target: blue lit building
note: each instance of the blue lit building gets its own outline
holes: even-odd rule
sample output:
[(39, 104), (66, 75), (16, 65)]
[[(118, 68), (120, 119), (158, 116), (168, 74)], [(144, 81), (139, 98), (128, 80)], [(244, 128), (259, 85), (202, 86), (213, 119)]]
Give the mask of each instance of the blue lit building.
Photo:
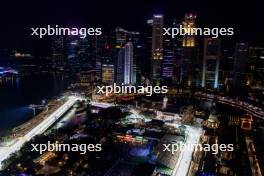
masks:
[(219, 74), (220, 56), (220, 52), (221, 54), (220, 47), (220, 39), (207, 38), (204, 40), (204, 44), (203, 63), (202, 82), (202, 87), (206, 88), (217, 89), (219, 85)]
[(166, 79), (171, 79), (173, 76), (173, 72), (174, 56), (173, 47), (172, 43), (170, 39), (165, 39), (164, 42), (164, 56), (162, 66), (162, 77)]
[(116, 83), (119, 84), (135, 84), (140, 74), (140, 71), (139, 64), (135, 64), (141, 61), (142, 60), (141, 51), (141, 46), (142, 48), (139, 38), (140, 34), (141, 33), (132, 31), (128, 31), (122, 28), (117, 27), (114, 32), (115, 48), (116, 52), (115, 56), (116, 60)]
[(125, 46), (125, 50), (124, 67), (124, 84), (134, 84), (135, 82), (135, 77), (133, 60), (133, 46), (132, 42), (128, 42)]

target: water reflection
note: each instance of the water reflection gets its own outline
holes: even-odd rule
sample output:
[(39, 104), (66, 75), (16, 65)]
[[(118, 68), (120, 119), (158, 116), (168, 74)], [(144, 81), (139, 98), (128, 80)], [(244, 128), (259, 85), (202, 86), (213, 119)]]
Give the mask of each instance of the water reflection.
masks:
[(1, 130), (14, 127), (32, 118), (33, 116), (33, 111), (27, 106), (30, 104), (40, 104), (43, 99), (48, 99), (58, 95), (61, 91), (66, 89), (70, 82), (70, 79), (65, 79), (63, 75), (36, 75), (38, 76), (16, 77), (10, 77), (0, 78), (0, 133)]

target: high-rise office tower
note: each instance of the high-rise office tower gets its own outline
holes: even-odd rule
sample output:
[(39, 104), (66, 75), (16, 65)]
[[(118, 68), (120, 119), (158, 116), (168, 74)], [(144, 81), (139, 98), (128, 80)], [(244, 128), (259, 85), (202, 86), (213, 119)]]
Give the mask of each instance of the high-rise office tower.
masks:
[(249, 80), (249, 83), (253, 84), (259, 87), (264, 86), (264, 48), (262, 47), (251, 47), (249, 48), (249, 52), (250, 66), (249, 64), (250, 73), (253, 74), (253, 79)]
[(152, 33), (152, 54), (153, 60), (162, 60), (163, 58), (163, 26), (163, 22), (164, 20), (163, 15), (155, 15), (153, 16)]
[(224, 86), (221, 88), (225, 88), (227, 91), (229, 90), (231, 85), (232, 85), (233, 77), (233, 68), (234, 62), (233, 53), (233, 47), (231, 47), (222, 43), (221, 51), (221, 55), (220, 70), (221, 70), (219, 76), (219, 83)]
[(115, 40), (115, 48), (124, 48), (125, 45), (128, 41), (128, 37), (129, 39), (130, 32), (122, 28), (118, 27), (117, 27), (114, 32)]
[[(115, 69), (115, 61), (113, 55), (114, 57), (114, 49), (113, 44), (111, 40), (108, 36), (100, 36), (98, 42), (99, 42), (97, 48), (98, 46), (98, 61), (100, 60), (102, 67), (104, 66), (102, 65), (113, 65)], [(113, 81), (115, 81), (115, 77), (114, 76)], [(112, 72), (115, 73), (115, 72), (116, 71)], [(101, 73), (103, 74), (103, 72)], [(103, 79), (103, 75), (102, 76)], [(98, 65), (99, 67), (99, 64)]]
[(204, 41), (203, 63), (202, 82), (202, 87), (207, 88), (213, 89), (217, 89), (219, 85), (219, 75), (220, 55), (221, 52), (220, 47), (220, 39), (206, 38)]
[(234, 75), (233, 79), (234, 87), (236, 88), (240, 87), (242, 88), (246, 83), (246, 65), (248, 61), (248, 44), (246, 43), (237, 43), (235, 48), (234, 57)]
[(110, 64), (103, 64), (102, 67), (102, 82), (106, 84), (111, 85), (114, 83), (114, 71), (115, 69), (114, 65)]
[(96, 74), (97, 79), (103, 81), (101, 80), (102, 76), (102, 65), (105, 64), (114, 64), (113, 59), (113, 52), (111, 44), (108, 40), (106, 36), (94, 36), (92, 39), (92, 55), (94, 59), (93, 58), (95, 65), (94, 63), (94, 67)]
[[(190, 29), (196, 28), (196, 15), (195, 15), (191, 13), (187, 14), (185, 14), (185, 16), (183, 24), (183, 28), (188, 31), (193, 31)], [(183, 47), (195, 47), (196, 44), (195, 39), (195, 35), (192, 34), (192, 33), (189, 35), (184, 35), (182, 43)]]
[(134, 60), (133, 55), (133, 46), (132, 42), (128, 42), (125, 46), (125, 50), (124, 67), (124, 84), (134, 84), (135, 82), (135, 73), (133, 61)]
[(116, 68), (116, 83), (120, 85), (123, 83), (124, 83), (124, 66), (125, 54), (125, 50), (124, 48), (120, 48), (118, 51), (117, 61)]
[(147, 19), (147, 24), (145, 30), (143, 34), (144, 40), (144, 59), (141, 61), (143, 65), (141, 74), (142, 72), (142, 78), (141, 83), (143, 83), (150, 79), (152, 76), (152, 33), (153, 19), (149, 19), (148, 21)]
[(84, 38), (84, 39), (73, 36), (68, 36), (67, 39), (66, 44), (67, 48), (66, 52), (67, 56), (68, 66), (72, 73), (78, 73), (84, 71), (89, 71), (93, 69), (94, 67), (94, 63), (95, 63), (94, 59), (92, 55), (93, 50), (91, 40), (90, 42), (90, 38)]
[(89, 71), (94, 69), (95, 62), (95, 58), (93, 56), (93, 50), (92, 45), (91, 38), (83, 38), (78, 40), (78, 54), (80, 65), (80, 71)]
[(93, 43), (92, 47), (93, 45), (93, 55), (95, 62), (95, 72), (97, 80), (99, 80), (100, 81), (102, 77), (102, 49), (103, 43), (102, 45), (103, 41), (102, 38), (99, 36), (94, 36), (96, 37), (92, 38)]
[(173, 44), (170, 38), (166, 38), (165, 40), (164, 38), (164, 58), (162, 64), (162, 77), (167, 80), (168, 80), (168, 81), (172, 79), (173, 75), (173, 71), (174, 57)]
[[(195, 79), (197, 82), (198, 78), (197, 76), (200, 73), (196, 70), (199, 68), (198, 57), (196, 42), (195, 35), (191, 34), (187, 34), (182, 37), (182, 53), (180, 65), (181, 70), (180, 83), (184, 86), (190, 86), (194, 83)], [(191, 29), (196, 27), (196, 15), (189, 13), (191, 14), (186, 14), (182, 25), (186, 30), (190, 30), (191, 32)]]
[[(174, 56), (173, 67), (173, 75), (172, 79), (173, 83), (178, 84), (180, 83), (181, 75), (181, 66), (182, 52), (182, 36), (179, 35), (172, 39), (173, 51)], [(173, 27), (175, 28), (179, 28), (179, 27), (181, 24), (182, 23), (175, 20), (173, 20)]]
[(146, 68), (145, 67), (143, 60), (144, 58), (143, 54), (145, 51), (143, 47), (143, 44), (141, 39), (141, 35), (140, 33), (135, 31), (131, 31), (129, 41), (131, 41), (133, 45), (133, 73), (134, 71), (133, 79), (135, 83), (138, 82), (140, 82), (142, 70)]
[(161, 78), (161, 68), (163, 57), (163, 24), (164, 20), (163, 15), (154, 15), (152, 21), (152, 60), (152, 77), (153, 81), (157, 83)]
[(61, 36), (57, 38), (54, 38), (53, 42), (52, 40), (51, 50), (51, 54), (53, 65), (53, 67), (57, 67), (64, 66), (65, 63), (64, 58), (64, 41), (62, 36)]
[(116, 63), (115, 61), (116, 69), (116, 76), (115, 74), (116, 79), (116, 83), (120, 85), (123, 83), (124, 83), (124, 67), (125, 51), (124, 47), (128, 40), (128, 31), (122, 28), (118, 27), (114, 30), (114, 35), (113, 33), (114, 39), (115, 53)]
[(115, 47), (116, 69), (116, 81), (118, 84), (125, 83), (125, 69), (128, 70), (126, 65), (125, 62), (127, 63), (127, 53), (129, 52), (128, 48), (131, 47), (131, 52), (130, 53), (132, 60), (131, 59), (132, 62), (131, 69), (133, 69), (132, 74), (133, 78), (129, 79), (131, 80), (129, 84), (131, 83), (135, 83), (137, 79), (140, 75), (140, 69), (141, 71), (140, 64), (139, 64), (143, 57), (142, 56), (142, 45), (140, 41), (140, 34), (139, 32), (129, 31), (119, 27), (115, 29), (114, 34)]
[(66, 49), (67, 61), (68, 67), (72, 73), (76, 73), (81, 70), (80, 69), (81, 63), (80, 63), (78, 50), (79, 46), (78, 47), (79, 43), (78, 38), (74, 36), (68, 36), (66, 39)]

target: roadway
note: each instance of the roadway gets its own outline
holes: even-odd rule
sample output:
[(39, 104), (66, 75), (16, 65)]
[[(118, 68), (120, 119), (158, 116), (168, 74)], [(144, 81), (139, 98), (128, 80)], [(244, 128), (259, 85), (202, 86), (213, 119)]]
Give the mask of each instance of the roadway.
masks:
[(199, 143), (200, 137), (202, 134), (202, 130), (203, 129), (189, 126), (186, 125), (187, 138), (185, 143), (187, 147), (185, 150), (181, 151), (178, 161), (174, 169), (173, 176), (186, 176), (188, 173), (192, 159), (192, 156), (195, 149), (195, 145)]
[(196, 93), (197, 96), (203, 98), (211, 100), (215, 100), (220, 103), (229, 105), (230, 106), (234, 106), (243, 110), (254, 116), (259, 118), (264, 119), (264, 112), (262, 108), (258, 107), (255, 106), (249, 103), (237, 100), (232, 99), (228, 97), (213, 95), (215, 94), (198, 93)]
[[(195, 127), (187, 125), (183, 125), (186, 127), (185, 131), (186, 135), (186, 139), (184, 145), (186, 146), (184, 150), (182, 150), (180, 154), (177, 162), (173, 170), (173, 172), (172, 176), (184, 176), (188, 175), (188, 173), (192, 159), (192, 156), (195, 149), (195, 146), (200, 143), (199, 142), (200, 138), (203, 133), (203, 129), (199, 127)], [(165, 123), (168, 125), (178, 128), (180, 125), (176, 123)]]
[(51, 114), (41, 122), (35, 127), (22, 137), (19, 138), (14, 140), (15, 142), (11, 144), (13, 145), (0, 147), (0, 171), (2, 168), (2, 162), (6, 159), (10, 157), (12, 153), (16, 153), (15, 152), (20, 150), (23, 145), (28, 141), (30, 140), (35, 136), (41, 134), (47, 130), (53, 123), (72, 107), (77, 100), (82, 100), (82, 98), (75, 96), (69, 96), (67, 101), (59, 108)]

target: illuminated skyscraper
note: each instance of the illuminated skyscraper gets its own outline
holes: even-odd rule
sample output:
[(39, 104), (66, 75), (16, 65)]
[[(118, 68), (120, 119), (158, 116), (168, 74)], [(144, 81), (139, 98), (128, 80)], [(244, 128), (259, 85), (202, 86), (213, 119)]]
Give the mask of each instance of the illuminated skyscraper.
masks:
[(118, 51), (117, 61), (116, 74), (116, 83), (122, 85), (120, 84), (124, 83), (124, 66), (125, 54), (125, 50), (124, 48), (120, 48)]
[(103, 41), (99, 36), (95, 36), (97, 37), (93, 38), (93, 56), (95, 59), (95, 68), (96, 76), (97, 80), (101, 80), (102, 74), (102, 45), (103, 47), (102, 42)]
[(152, 31), (153, 19), (148, 19), (147, 21), (147, 25), (143, 34), (144, 36), (144, 58), (142, 68), (142, 74), (143, 82), (147, 79), (149, 79), (150, 80), (152, 76)]
[[(140, 65), (135, 63), (139, 63), (141, 59), (142, 61), (141, 48), (142, 46), (139, 39), (140, 34), (141, 33), (132, 31), (128, 31), (122, 28), (117, 27), (115, 30), (115, 35), (114, 33), (115, 39), (115, 47), (116, 53), (115, 51), (116, 63), (116, 83), (120, 84), (125, 82), (125, 80), (129, 82), (130, 83), (125, 83), (127, 84), (135, 83), (137, 79), (137, 74), (139, 77), (140, 71)], [(130, 81), (127, 80), (127, 76), (126, 77), (125, 72), (126, 70), (126, 74), (132, 74), (128, 77), (132, 76), (134, 77), (130, 79)], [(130, 66), (132, 70), (128, 72)], [(127, 63), (132, 65), (126, 65)]]
[(172, 79), (173, 73), (174, 56), (173, 45), (173, 44), (170, 38), (164, 40), (164, 58), (162, 64), (162, 77), (166, 79)]
[(102, 82), (108, 84), (108, 85), (112, 85), (114, 82), (114, 72), (115, 68), (114, 70), (114, 65), (110, 64), (103, 64), (102, 67)]
[(135, 77), (134, 75), (135, 73), (133, 61), (134, 60), (133, 57), (133, 46), (132, 42), (128, 42), (125, 46), (125, 51), (124, 68), (124, 84), (134, 84), (135, 82)]
[(163, 25), (164, 19), (163, 15), (154, 15), (152, 21), (152, 78), (154, 82), (157, 82), (161, 77), (161, 68), (163, 56)]
[(117, 58), (116, 63), (116, 83), (120, 85), (123, 83), (124, 83), (124, 69), (125, 51), (125, 44), (127, 43), (128, 37), (128, 31), (122, 28), (118, 27), (117, 27), (114, 32), (114, 36), (115, 46), (115, 57)]
[[(191, 14), (186, 14), (184, 20), (183, 25), (184, 29), (188, 31), (193, 31), (190, 29), (196, 28), (196, 22), (195, 24), (196, 19), (196, 15), (194, 15), (190, 13)], [(182, 43), (183, 47), (195, 47), (195, 35), (191, 35), (193, 34), (189, 35), (185, 35), (183, 38), (183, 39)]]
[(163, 26), (163, 22), (164, 20), (163, 15), (155, 15), (153, 16), (152, 33), (152, 54), (153, 60), (162, 60), (163, 58)]
[[(197, 69), (199, 68), (198, 57), (196, 42), (195, 35), (184, 35), (182, 38), (182, 56), (180, 64), (180, 75), (181, 73), (180, 79), (180, 83), (185, 86), (190, 86), (194, 84), (195, 83), (193, 82), (198, 80), (197, 75), (198, 77)], [(185, 29), (187, 30), (191, 30), (191, 29), (196, 27), (196, 15), (194, 15), (190, 13), (191, 14), (186, 14), (184, 20), (182, 24)]]
[[(179, 84), (181, 79), (181, 69), (182, 51), (182, 36), (178, 35), (172, 39), (173, 53), (174, 56), (173, 61), (173, 75), (172, 79), (173, 83)], [(175, 28), (179, 28), (180, 25), (182, 25), (182, 22), (178, 21), (175, 18), (173, 21), (173, 27)], [(166, 49), (166, 46), (165, 47)]]
[(129, 41), (131, 41), (133, 45), (133, 77), (134, 83), (139, 82), (141, 78), (141, 74), (143, 69), (145, 69), (145, 66), (143, 62), (144, 57), (143, 54), (145, 51), (143, 47), (142, 40), (139, 38), (141, 38), (141, 34), (139, 32), (133, 31), (131, 33), (130, 31), (130, 36)]
[(115, 30), (115, 48), (124, 48), (124, 47), (128, 40), (130, 33), (130, 32), (122, 28), (118, 27)]
[(204, 44), (203, 63), (202, 82), (202, 87), (210, 88), (214, 88), (214, 89), (218, 88), (219, 84), (218, 82), (219, 80), (219, 75), (220, 55), (220, 39), (207, 38), (204, 40)]

